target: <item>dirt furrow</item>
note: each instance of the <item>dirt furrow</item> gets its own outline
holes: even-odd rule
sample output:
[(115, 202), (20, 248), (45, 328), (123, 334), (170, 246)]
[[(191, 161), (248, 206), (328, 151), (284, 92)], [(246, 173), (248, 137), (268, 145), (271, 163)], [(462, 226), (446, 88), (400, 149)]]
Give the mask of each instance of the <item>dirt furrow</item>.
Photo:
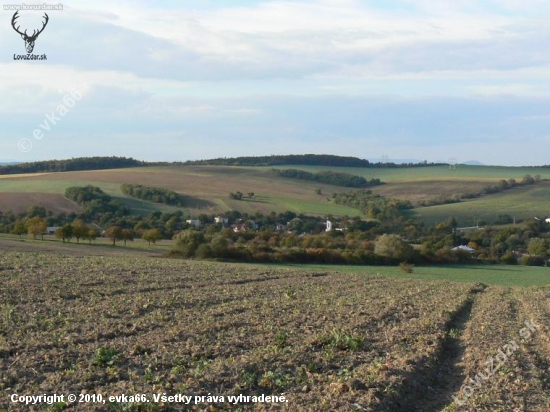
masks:
[[(461, 365), (461, 360), (465, 350), (465, 345), (461, 337), (469, 321), (471, 312), (478, 293), (482, 293), (486, 289), (485, 285), (480, 284), (473, 287), (460, 306), (451, 316), (444, 328), (445, 333), (437, 344), (433, 356), (421, 358), (414, 366), (413, 370), (403, 376), (403, 384), (396, 391), (395, 397), (389, 399), (388, 404), (394, 404), (391, 410), (407, 412), (437, 412), (441, 410), (452, 401), (452, 397), (459, 389), (464, 379), (464, 371)], [(385, 410), (381, 408), (376, 410)]]

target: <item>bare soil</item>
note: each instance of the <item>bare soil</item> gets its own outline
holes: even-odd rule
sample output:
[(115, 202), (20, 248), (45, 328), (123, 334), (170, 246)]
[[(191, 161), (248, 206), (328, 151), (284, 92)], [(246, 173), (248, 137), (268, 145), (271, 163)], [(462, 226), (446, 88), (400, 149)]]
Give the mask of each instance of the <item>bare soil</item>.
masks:
[(41, 206), (48, 210), (54, 210), (58, 213), (68, 213), (81, 211), (81, 207), (70, 201), (60, 194), (34, 193), (0, 193), (0, 210), (6, 211), (11, 209), (14, 213), (18, 213), (26, 211), (30, 206)]
[[(79, 256), (67, 250), (47, 253), (6, 247), (4, 241), (0, 253), (0, 410), (220, 411), (229, 410), (342, 411), (549, 411), (549, 288), (510, 288), (461, 283), (386, 278), (364, 274), (349, 274), (152, 258), (135, 255), (117, 256)], [(26, 406), (10, 403), (11, 394), (25, 395), (60, 393), (116, 395), (125, 394), (239, 395), (286, 394), (287, 404), (252, 404), (206, 403), (188, 406), (172, 402), (121, 404), (77, 404)], [(485, 368), (484, 361), (513, 338), (519, 345), (496, 374), (475, 387), (469, 397), (470, 379)], [(540, 326), (528, 341), (520, 342), (520, 330), (527, 319)]]

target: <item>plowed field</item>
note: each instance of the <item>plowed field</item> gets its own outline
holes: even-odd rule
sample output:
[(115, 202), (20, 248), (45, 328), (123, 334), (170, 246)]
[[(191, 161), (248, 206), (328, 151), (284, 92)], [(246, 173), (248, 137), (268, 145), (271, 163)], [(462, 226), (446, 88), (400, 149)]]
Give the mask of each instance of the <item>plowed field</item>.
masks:
[[(513, 288), (461, 283), (392, 279), (376, 276), (172, 260), (89, 256), (85, 257), (0, 251), (0, 410), (73, 410), (152, 411), (209, 410), (368, 411), (550, 411), (549, 329), (550, 288)], [(101, 394), (106, 402), (72, 403), (25, 405), (11, 401), (13, 395), (32, 396), (47, 394)], [(284, 395), (287, 402), (229, 403), (228, 396)], [(154, 395), (205, 396), (205, 402), (155, 401)], [(108, 396), (146, 394), (148, 400), (130, 403), (121, 398), (109, 403)], [(494, 360), (493, 369), (486, 372), (491, 356)], [(225, 397), (208, 402), (208, 395)]]

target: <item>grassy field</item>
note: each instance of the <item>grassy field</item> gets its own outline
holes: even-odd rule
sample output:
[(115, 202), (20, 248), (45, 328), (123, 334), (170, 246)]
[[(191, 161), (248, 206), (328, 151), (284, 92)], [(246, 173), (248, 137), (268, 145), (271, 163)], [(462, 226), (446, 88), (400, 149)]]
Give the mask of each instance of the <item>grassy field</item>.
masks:
[(299, 265), (289, 264), (274, 265), (274, 267), (297, 268), (308, 270), (324, 270), (355, 274), (375, 274), (379, 276), (425, 280), (439, 280), (459, 282), (478, 282), (490, 285), (513, 286), (550, 286), (550, 268), (506, 265), (452, 265), (430, 266), (418, 266), (414, 268), (413, 273), (405, 273), (397, 267), (379, 266), (324, 265), (318, 264)]
[(95, 251), (100, 253), (115, 249), (121, 249), (121, 254), (125, 251), (142, 251), (152, 252), (159, 255), (173, 248), (174, 244), (173, 240), (159, 240), (154, 244), (149, 245), (148, 241), (138, 238), (132, 241), (128, 241), (125, 246), (123, 241), (118, 241), (114, 247), (111, 240), (103, 237), (99, 237), (90, 243), (89, 241), (81, 240), (78, 244), (74, 238), (69, 242), (64, 243), (59, 239), (52, 235), (45, 235), (42, 240), (39, 236), (36, 240), (29, 236), (24, 236), (20, 237), (12, 234), (0, 234), (0, 244), (6, 249), (8, 242), (12, 245), (16, 243), (19, 248), (27, 246), (34, 249), (42, 249), (46, 248), (55, 251), (61, 248), (65, 251), (79, 253), (87, 255)]
[[(133, 250), (119, 256), (89, 256), (60, 244), (57, 253), (30, 252), (26, 247), (0, 249), (0, 410), (29, 410), (28, 406), (10, 402), (11, 395), (34, 395), (46, 393), (100, 394), (105, 398), (125, 394), (147, 394), (147, 402), (63, 403), (53, 406), (41, 405), (32, 410), (118, 411), (241, 410), (332, 411), (507, 411), (512, 410), (547, 411), (550, 405), (547, 393), (549, 378), (549, 287), (512, 287), (374, 275), (370, 267), (359, 273), (336, 272), (327, 267), (307, 269), (241, 265), (139, 257)], [(500, 372), (469, 389), (470, 379), (485, 370), (487, 357), (496, 355), (501, 347), (508, 354)], [(228, 396), (283, 395), (286, 403), (228, 403)], [(204, 400), (188, 406), (172, 401), (155, 401), (154, 395), (206, 396)], [(526, 321), (533, 322), (529, 337), (521, 333)], [(513, 340), (518, 342), (511, 352), (502, 346)], [(224, 396), (224, 400), (208, 401), (206, 395)]]
[(487, 182), (496, 181), (503, 178), (507, 179), (512, 178), (521, 180), (527, 173), (533, 176), (539, 174), (543, 178), (550, 178), (550, 168), (534, 167), (478, 166), (458, 165), (456, 170), (450, 170), (448, 166), (421, 167), (403, 168), (395, 168), (375, 167), (371, 168), (341, 167), (337, 168), (325, 166), (307, 166), (297, 165), (295, 166), (276, 166), (272, 168), (281, 169), (294, 168), (314, 172), (326, 170), (336, 170), (346, 173), (362, 176), (366, 178), (379, 178), (383, 181), (389, 183), (421, 181), (426, 180), (443, 180), (447, 181), (460, 180), (467, 180), (472, 181), (479, 180), (483, 180)]
[(412, 214), (429, 224), (445, 220), (450, 216), (454, 216), (460, 226), (475, 226), (477, 220), (484, 220), (490, 223), (495, 221), (500, 214), (507, 214), (518, 219), (524, 219), (536, 217), (543, 218), (550, 216), (550, 207), (547, 202), (550, 197), (550, 182), (545, 181), (534, 186), (522, 187), (480, 198), (453, 204), (441, 205), (415, 209)]

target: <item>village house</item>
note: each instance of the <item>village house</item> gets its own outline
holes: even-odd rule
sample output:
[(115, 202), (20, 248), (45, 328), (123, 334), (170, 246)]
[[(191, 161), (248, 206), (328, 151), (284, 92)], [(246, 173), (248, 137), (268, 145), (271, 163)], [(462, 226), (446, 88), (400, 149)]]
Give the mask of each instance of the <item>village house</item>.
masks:
[(196, 219), (189, 219), (191, 220), (186, 220), (186, 224), (187, 223), (195, 228), (199, 228), (201, 223), (200, 220)]

